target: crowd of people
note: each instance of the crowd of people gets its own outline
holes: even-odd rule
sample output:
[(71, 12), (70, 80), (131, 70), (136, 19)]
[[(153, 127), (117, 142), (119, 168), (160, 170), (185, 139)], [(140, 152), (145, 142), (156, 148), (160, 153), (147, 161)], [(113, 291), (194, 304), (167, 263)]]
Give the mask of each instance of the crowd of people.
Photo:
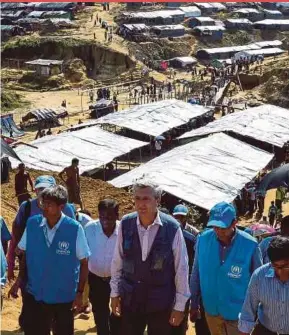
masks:
[[(255, 237), (239, 229), (236, 207), (226, 202), (217, 203), (210, 211), (206, 228), (201, 232), (189, 223), (189, 208), (182, 204), (176, 206), (171, 213), (161, 206), (161, 188), (143, 178), (136, 181), (132, 189), (136, 212), (125, 214), (120, 220), (118, 203), (113, 199), (103, 199), (98, 204), (98, 220), (93, 220), (89, 212), (83, 209), (78, 210), (69, 201), (80, 203), (76, 195), (80, 188), (78, 165), (76, 160), (60, 173), (68, 189), (58, 184), (52, 176), (39, 176), (32, 186), (30, 177), (21, 164), (18, 177), (24, 179), (20, 186), (27, 190), (28, 181), (37, 198), (27, 200), (18, 197), (20, 206), (15, 218), (10, 235), (3, 217), (1, 220), (1, 286), (5, 285), (7, 279), (13, 284), (8, 293), (8, 297), (17, 298), (21, 290), (22, 308), (18, 323), (26, 335), (48, 335), (51, 331), (57, 335), (72, 335), (74, 331), (74, 316), (78, 313), (93, 313), (98, 335), (142, 335), (147, 327), (147, 335), (172, 334), (188, 334), (189, 319), (194, 323), (196, 335), (228, 335), (243, 334), (266, 335), (289, 334), (289, 215), (281, 219), (279, 233), (265, 238), (259, 244)], [(19, 262), (19, 272), (16, 278), (15, 265), (16, 257)], [(78, 190), (71, 189), (71, 184), (78, 184)], [(6, 276), (6, 256), (7, 248), (8, 271)]]

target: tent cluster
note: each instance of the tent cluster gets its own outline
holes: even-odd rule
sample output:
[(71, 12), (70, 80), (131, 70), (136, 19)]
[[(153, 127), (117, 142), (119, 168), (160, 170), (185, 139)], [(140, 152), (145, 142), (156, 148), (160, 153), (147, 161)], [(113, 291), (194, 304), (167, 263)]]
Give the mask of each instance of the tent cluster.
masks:
[[(80, 7), (77, 3), (69, 2), (39, 2), (23, 3), (11, 2), (5, 3), (5, 2), (1, 4), (1, 29), (2, 37), (5, 40), (12, 36), (25, 34), (26, 31), (33, 31), (45, 29), (70, 28), (76, 26), (73, 22), (74, 14)], [(2, 28), (3, 24), (5, 28)]]

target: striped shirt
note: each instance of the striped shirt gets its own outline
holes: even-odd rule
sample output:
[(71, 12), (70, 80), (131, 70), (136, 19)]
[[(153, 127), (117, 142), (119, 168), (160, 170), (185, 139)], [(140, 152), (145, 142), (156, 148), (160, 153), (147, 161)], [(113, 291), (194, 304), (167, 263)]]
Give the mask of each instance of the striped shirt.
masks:
[(285, 283), (280, 281), (276, 276), (274, 270), (271, 266), (271, 264), (265, 264), (254, 272), (251, 278), (239, 320), (239, 331), (246, 333), (251, 333), (255, 325), (257, 315), (261, 324), (271, 331), (280, 334), (289, 334), (289, 280)]

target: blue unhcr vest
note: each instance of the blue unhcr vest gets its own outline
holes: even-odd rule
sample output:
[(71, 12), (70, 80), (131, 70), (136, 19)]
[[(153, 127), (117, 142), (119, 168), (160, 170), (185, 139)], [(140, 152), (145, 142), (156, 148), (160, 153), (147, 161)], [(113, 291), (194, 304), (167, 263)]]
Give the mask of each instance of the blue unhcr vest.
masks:
[(163, 311), (172, 307), (174, 302), (176, 292), (175, 283), (175, 275), (174, 258), (172, 248), (173, 241), (177, 230), (179, 229), (179, 225), (177, 221), (168, 215), (160, 213), (160, 217), (162, 224), (159, 228), (146, 261), (142, 261), (142, 254), (137, 225), (137, 214), (133, 213), (126, 216), (122, 219), (123, 249), (123, 274), (120, 286), (120, 293), (124, 307), (133, 312), (154, 312)]
[(237, 320), (243, 304), (251, 275), (250, 269), (253, 255), (258, 245), (255, 239), (249, 235), (237, 229), (235, 239), (224, 263), (221, 265), (219, 243), (214, 230), (208, 230), (199, 236), (198, 252), (199, 262), (199, 268), (201, 292), (205, 311), (210, 315), (215, 316), (221, 315), (226, 320)]
[(52, 244), (48, 248), (43, 230), (40, 224), (43, 218), (42, 214), (29, 218), (27, 225), (27, 238), (26, 257), (28, 280), (27, 287), (27, 291), (32, 294), (37, 301), (42, 301), (49, 304), (64, 303), (72, 302), (75, 298), (79, 277), (80, 263), (76, 256), (76, 242), (79, 223), (69, 217), (65, 217), (56, 232)]

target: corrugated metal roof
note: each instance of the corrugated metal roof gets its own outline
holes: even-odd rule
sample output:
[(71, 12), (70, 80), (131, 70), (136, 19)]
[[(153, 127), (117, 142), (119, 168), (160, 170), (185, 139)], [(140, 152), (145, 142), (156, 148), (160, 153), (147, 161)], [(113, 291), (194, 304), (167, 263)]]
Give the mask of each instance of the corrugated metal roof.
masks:
[(60, 65), (64, 62), (63, 61), (57, 60), (41, 59), (36, 59), (36, 60), (25, 62), (25, 64), (32, 65), (39, 65), (43, 66), (56, 65)]

